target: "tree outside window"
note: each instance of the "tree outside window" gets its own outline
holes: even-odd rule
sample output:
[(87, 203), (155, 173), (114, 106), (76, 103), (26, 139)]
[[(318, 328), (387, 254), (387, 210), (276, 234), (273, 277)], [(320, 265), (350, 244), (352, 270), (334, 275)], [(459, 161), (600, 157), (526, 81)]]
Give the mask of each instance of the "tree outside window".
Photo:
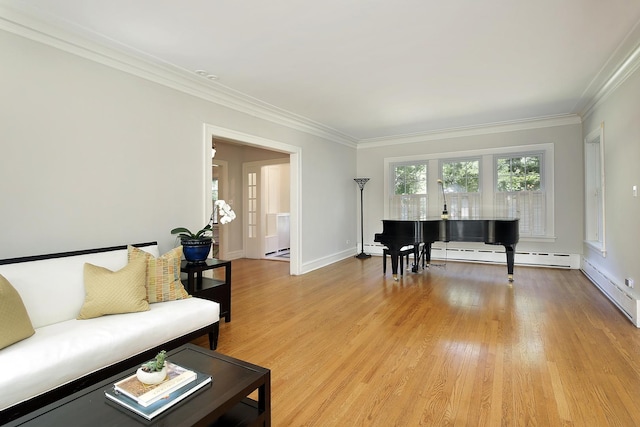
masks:
[(399, 165), (395, 167), (394, 180), (395, 183), (394, 188), (395, 189), (394, 194), (398, 195), (419, 194), (426, 194), (426, 173), (427, 169), (426, 164), (411, 164), (407, 165)]
[(517, 191), (537, 191), (541, 189), (541, 176), (540, 165), (541, 167), (540, 155), (534, 155), (530, 156), (514, 157), (497, 158), (497, 191), (504, 191), (508, 192)]
[(426, 217), (427, 211), (427, 164), (423, 162), (396, 164), (391, 166), (392, 174), (393, 195), (391, 195), (389, 203), (391, 219), (420, 219)]
[[(425, 154), (408, 157), (385, 159), (386, 170), (385, 207), (385, 219), (425, 219), (439, 215), (443, 208), (443, 188), (445, 192), (449, 219), (507, 218), (520, 218), (520, 236), (544, 241), (554, 239), (554, 143), (539, 143), (527, 145), (467, 151), (463, 153)], [(443, 180), (442, 188), (435, 182), (427, 182), (439, 178)], [(594, 235), (600, 231), (594, 221)]]
[(496, 180), (495, 213), (500, 216), (520, 218), (520, 236), (545, 236), (546, 230), (546, 195), (544, 191), (541, 171), (543, 159), (542, 154), (514, 155), (496, 157)]
[(452, 218), (468, 218), (479, 217), (481, 212), (480, 177), (480, 159), (467, 159), (465, 160), (447, 160), (442, 162), (441, 170), (444, 190), (448, 195), (448, 209)]

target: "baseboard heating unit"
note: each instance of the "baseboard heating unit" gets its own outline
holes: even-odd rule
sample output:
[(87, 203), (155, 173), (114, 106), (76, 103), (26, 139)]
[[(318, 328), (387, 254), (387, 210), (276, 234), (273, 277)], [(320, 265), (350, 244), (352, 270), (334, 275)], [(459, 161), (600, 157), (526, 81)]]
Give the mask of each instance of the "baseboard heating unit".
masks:
[(602, 271), (582, 257), (582, 263), (581, 270), (590, 280), (610, 301), (614, 303), (623, 314), (629, 318), (636, 327), (640, 327), (639, 321), (640, 305), (640, 299), (633, 290), (628, 288), (624, 285), (615, 283), (606, 272)]
[[(506, 257), (504, 247), (487, 245), (483, 248), (476, 248), (446, 247), (433, 245), (431, 252), (432, 259), (445, 259), (454, 261), (506, 264)], [(526, 266), (559, 268), (576, 269), (580, 269), (580, 256), (576, 254), (544, 253), (542, 252), (521, 252), (516, 250), (515, 257), (515, 265)], [(368, 252), (374, 255), (382, 255), (384, 246), (380, 245), (365, 245)]]

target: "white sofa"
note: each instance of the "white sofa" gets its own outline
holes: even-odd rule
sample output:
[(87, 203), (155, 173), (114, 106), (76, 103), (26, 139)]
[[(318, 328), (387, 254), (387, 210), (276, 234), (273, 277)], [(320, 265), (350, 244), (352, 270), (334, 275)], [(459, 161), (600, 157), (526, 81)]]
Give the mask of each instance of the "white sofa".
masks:
[[(215, 349), (219, 328), (219, 303), (194, 297), (150, 304), (148, 311), (120, 314), (113, 314), (85, 320), (76, 320), (85, 298), (83, 275), (84, 264), (89, 263), (116, 271), (127, 265), (127, 246), (116, 247), (7, 260), (0, 260), (0, 272), (20, 294), (35, 331), (34, 335), (0, 350), (0, 391), (0, 424), (44, 405), (152, 357), (161, 349), (169, 350), (204, 334), (209, 334), (211, 348)], [(159, 256), (157, 243), (134, 245), (155, 256)]]

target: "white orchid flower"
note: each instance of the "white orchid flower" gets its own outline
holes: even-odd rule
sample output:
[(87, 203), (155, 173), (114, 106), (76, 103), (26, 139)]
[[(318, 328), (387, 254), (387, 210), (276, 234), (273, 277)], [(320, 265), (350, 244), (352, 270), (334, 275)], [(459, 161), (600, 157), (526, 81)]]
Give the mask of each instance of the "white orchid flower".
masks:
[(213, 204), (218, 208), (219, 216), (219, 224), (226, 224), (232, 221), (236, 218), (236, 214), (232, 209), (230, 205), (223, 200), (218, 200)]

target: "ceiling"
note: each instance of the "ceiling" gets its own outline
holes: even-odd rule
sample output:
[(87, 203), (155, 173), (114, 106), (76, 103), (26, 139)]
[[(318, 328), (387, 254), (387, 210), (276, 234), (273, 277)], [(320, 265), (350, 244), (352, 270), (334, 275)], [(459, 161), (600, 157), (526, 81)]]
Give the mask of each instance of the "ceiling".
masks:
[(325, 0), (321, 1), (277, 0), (270, 1), (212, 0), (167, 1), (159, 0), (0, 0), (3, 5), (21, 10), (73, 33), (191, 75), (201, 69), (203, 83), (282, 110), (331, 129), (355, 141), (360, 141), (569, 115), (582, 113), (605, 82), (639, 43), (640, 2), (627, 0), (437, 0)]

